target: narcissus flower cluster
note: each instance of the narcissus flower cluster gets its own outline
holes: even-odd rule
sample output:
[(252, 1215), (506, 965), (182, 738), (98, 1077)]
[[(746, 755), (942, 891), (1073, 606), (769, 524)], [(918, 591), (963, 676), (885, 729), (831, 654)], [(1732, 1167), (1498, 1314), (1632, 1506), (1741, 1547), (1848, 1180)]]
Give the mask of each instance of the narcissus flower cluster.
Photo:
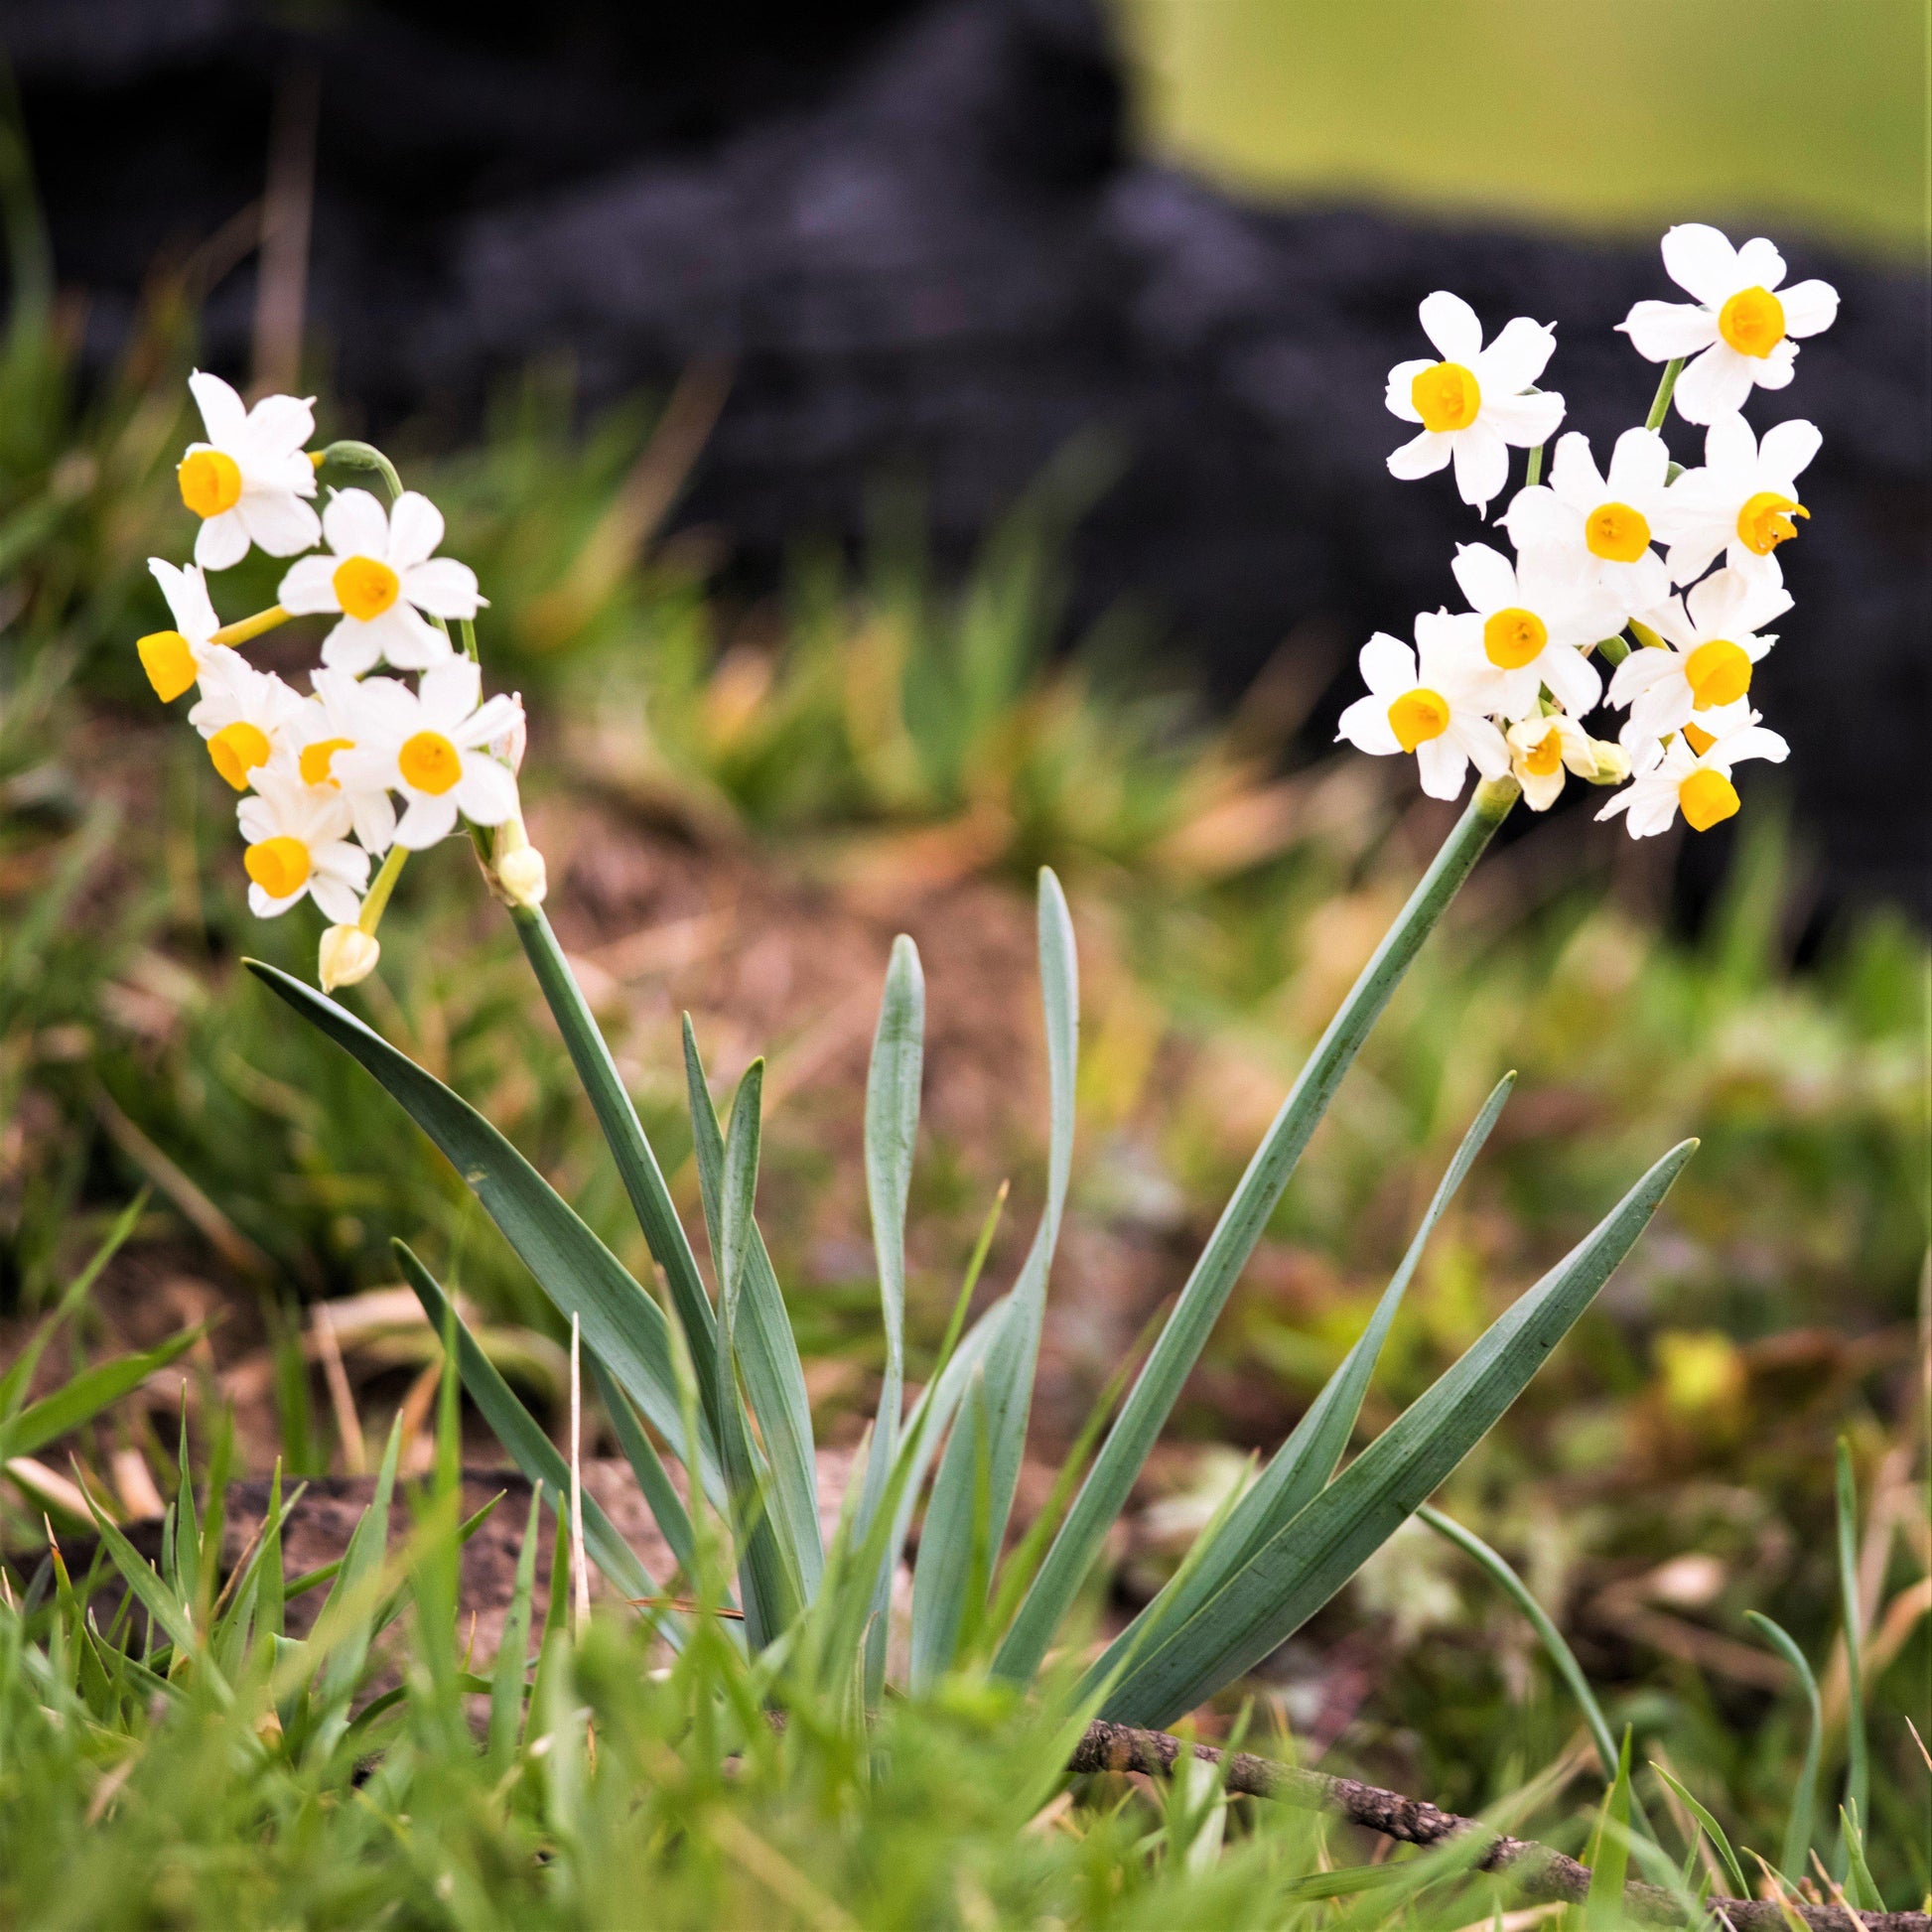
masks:
[[(1623, 816), (1633, 838), (1662, 834), (1678, 820), (1705, 831), (1739, 810), (1733, 769), (1746, 759), (1784, 760), (1789, 750), (1750, 704), (1754, 668), (1777, 639), (1766, 627), (1791, 609), (1776, 552), (1809, 517), (1798, 483), (1822, 442), (1812, 423), (1787, 419), (1756, 436), (1740, 412), (1756, 391), (1791, 384), (1800, 340), (1831, 326), (1838, 294), (1820, 280), (1786, 286), (1784, 260), (1763, 237), (1735, 248), (1714, 227), (1685, 223), (1663, 237), (1663, 267), (1693, 302), (1639, 301), (1620, 328), (1643, 356), (1666, 365), (1648, 421), (1621, 434), (1601, 467), (1581, 433), (1558, 435), (1565, 401), (1538, 384), (1555, 346), (1554, 326), (1515, 317), (1484, 346), (1482, 321), (1464, 300), (1440, 290), (1420, 305), (1421, 329), (1440, 356), (1401, 362), (1389, 373), (1387, 408), (1422, 431), (1387, 458), (1392, 476), (1418, 480), (1452, 464), (1462, 499), (1482, 510), (1508, 487), (1511, 448), (1529, 449), (1524, 481), (1496, 519), (1514, 555), (1482, 542), (1459, 547), (1451, 570), (1468, 610), (1419, 615), (1412, 645), (1378, 632), (1359, 653), (1367, 693), (1343, 712), (1338, 735), (1371, 755), (1415, 757), (1424, 791), (1446, 800), (1460, 796), (1472, 764), (1482, 779), (1515, 778), (1532, 810), (1548, 810), (1570, 776), (1617, 789), (1596, 816)], [(1701, 465), (1676, 463), (1661, 431), (1674, 397), (1679, 417), (1705, 430)], [(1593, 738), (1582, 721), (1601, 702), (1626, 714), (1613, 737)], [(1543, 449), (1556, 436), (1545, 483)]]
[[(516, 774), (526, 735), (519, 698), (483, 695), (471, 624), (485, 603), (470, 566), (440, 555), (444, 517), (423, 494), (393, 487), (388, 506), (362, 487), (333, 488), (317, 514), (318, 474), (333, 452), (308, 450), (315, 429), (310, 401), (273, 395), (248, 408), (225, 381), (199, 371), (189, 383), (207, 432), (186, 451), (176, 473), (184, 505), (201, 519), (192, 565), (149, 560), (174, 625), (139, 638), (136, 653), (155, 692), (166, 704), (195, 693), (187, 720), (204, 739), (214, 770), (234, 792), (252, 910), (271, 918), (310, 898), (330, 922), (318, 954), (325, 989), (365, 978), (380, 958), (374, 929), (404, 855), (437, 844), (467, 823), (497, 891), (513, 903), (535, 905), (545, 895), (544, 865), (523, 831)], [(270, 610), (223, 626), (214, 609), (207, 574), (237, 565), (253, 549), (292, 560)], [(305, 691), (244, 655), (246, 643), (293, 618), (332, 617)], [(340, 461), (392, 471), (364, 446), (332, 446)]]

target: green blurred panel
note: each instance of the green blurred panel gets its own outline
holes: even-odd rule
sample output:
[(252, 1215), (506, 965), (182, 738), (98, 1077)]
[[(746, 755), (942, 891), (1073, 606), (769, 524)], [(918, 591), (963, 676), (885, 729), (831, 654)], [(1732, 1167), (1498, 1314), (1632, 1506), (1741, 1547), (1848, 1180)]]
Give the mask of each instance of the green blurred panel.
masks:
[(1925, 9), (1922, 0), (1117, 0), (1140, 74), (1146, 130), (1156, 146), (1252, 189), (1370, 194), (1418, 206), (1527, 213), (1580, 226), (1624, 229), (1678, 219), (1758, 216), (1871, 247), (1910, 249), (1924, 234)]

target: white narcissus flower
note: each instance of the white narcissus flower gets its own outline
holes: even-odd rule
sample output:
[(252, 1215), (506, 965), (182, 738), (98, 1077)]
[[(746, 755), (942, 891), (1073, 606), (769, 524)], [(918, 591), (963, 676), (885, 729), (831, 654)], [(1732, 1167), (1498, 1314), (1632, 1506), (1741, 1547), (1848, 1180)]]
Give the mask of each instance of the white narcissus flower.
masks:
[[(1751, 758), (1780, 763), (1789, 754), (1785, 739), (1761, 726), (1760, 715), (1740, 701), (1723, 720), (1712, 719), (1723, 730), (1709, 735), (1693, 727), (1673, 740), (1595, 814), (1599, 822), (1625, 812), (1632, 838), (1655, 836), (1669, 830), (1680, 810), (1694, 830), (1704, 831), (1736, 813), (1740, 802), (1730, 775), (1735, 764)], [(1688, 740), (1694, 732), (1702, 746)]]
[(235, 651), (232, 664), (224, 663), (205, 678), (203, 699), (189, 712), (189, 722), (206, 739), (210, 759), (223, 779), (237, 791), (247, 790), (254, 770), (267, 765), (276, 752), (284, 746), (305, 701), (274, 673), (254, 669)]
[(216, 376), (196, 370), (188, 382), (203, 417), (207, 440), (191, 444), (176, 472), (183, 502), (203, 520), (195, 546), (195, 561), (204, 569), (224, 569), (240, 562), (253, 544), (274, 558), (293, 556), (315, 544), (320, 529), (311, 501), (316, 492), (315, 467), (304, 447), (314, 433), (313, 400), (269, 395), (249, 410), (232, 387)]
[(1578, 578), (1534, 552), (1516, 565), (1488, 544), (1459, 545), (1452, 571), (1472, 611), (1449, 620), (1468, 662), (1478, 668), (1476, 689), (1485, 710), (1503, 718), (1522, 719), (1535, 712), (1543, 686), (1573, 714), (1581, 715), (1596, 704), (1602, 689), (1600, 673), (1578, 648), (1597, 641), (1621, 625), (1618, 614), (1600, 610), (1600, 599), (1586, 592)]
[(1511, 759), (1502, 735), (1469, 694), (1473, 673), (1445, 614), (1419, 616), (1415, 627), (1420, 653), (1393, 636), (1378, 631), (1362, 648), (1358, 664), (1370, 694), (1349, 705), (1339, 720), (1337, 737), (1374, 756), (1414, 753), (1423, 789), (1431, 796), (1450, 801), (1460, 796), (1470, 761), (1487, 780), (1506, 775)]
[(1553, 566), (1573, 573), (1584, 586), (1600, 594), (1601, 609), (1617, 622), (1662, 601), (1670, 588), (1665, 565), (1650, 547), (1654, 539), (1672, 540), (1675, 507), (1665, 487), (1670, 456), (1661, 436), (1640, 427), (1624, 431), (1613, 448), (1607, 476), (1598, 472), (1586, 437), (1577, 431), (1564, 435), (1556, 446), (1548, 483), (1518, 491), (1502, 519), (1518, 552), (1549, 551)]
[(1599, 775), (1599, 759), (1594, 743), (1575, 719), (1563, 713), (1527, 717), (1510, 726), (1506, 734), (1512, 771), (1521, 785), (1525, 801), (1532, 810), (1543, 811), (1555, 803), (1564, 786), (1566, 768), (1587, 780), (1595, 781)]
[(387, 515), (370, 491), (349, 488), (335, 492), (323, 513), (322, 528), (332, 554), (303, 557), (284, 576), (278, 600), (290, 613), (342, 615), (321, 648), (326, 666), (359, 675), (384, 660), (398, 668), (423, 669), (447, 659), (453, 650), (449, 637), (426, 620), (425, 613), (448, 621), (474, 619), (482, 604), (474, 571), (456, 560), (432, 556), (444, 536), (444, 519), (434, 505), (418, 492), (404, 491)]
[(378, 855), (386, 851), (394, 836), (396, 812), (388, 790), (369, 770), (342, 758), (343, 754), (381, 747), (407, 731), (415, 714), (411, 692), (397, 680), (380, 677), (357, 680), (345, 672), (321, 668), (311, 674), (312, 694), (293, 719), (286, 736), (305, 783), (336, 785), (349, 800), (356, 837), (365, 848)]
[(346, 790), (376, 785), (402, 793), (408, 803), (394, 834), (397, 843), (413, 851), (433, 845), (456, 829), (459, 814), (478, 825), (498, 826), (518, 810), (516, 778), (485, 747), (511, 726), (515, 700), (501, 694), (480, 705), (481, 672), (469, 657), (455, 657), (426, 671), (416, 693), (401, 690), (405, 704), (384, 720), (380, 744), (338, 754), (332, 766)]
[(279, 760), (255, 773), (256, 792), (238, 802), (237, 818), (247, 845), (243, 862), (250, 880), (249, 904), (258, 917), (278, 916), (308, 895), (334, 923), (346, 924), (356, 920), (370, 865), (368, 852), (347, 840), (351, 819), (347, 801), (337, 787), (305, 784), (291, 762)]
[(1776, 640), (1774, 635), (1759, 634), (1759, 627), (1790, 609), (1792, 600), (1778, 585), (1756, 584), (1729, 570), (1722, 570), (1694, 585), (1681, 604), (1670, 599), (1645, 618), (1667, 642), (1632, 650), (1611, 675), (1609, 703), (1631, 709), (1618, 740), (1635, 759), (1645, 746), (1686, 726), (1696, 714), (1724, 710), (1743, 699), (1750, 689), (1753, 668)]
[(1459, 494), (1466, 503), (1482, 508), (1507, 485), (1509, 446), (1527, 448), (1546, 442), (1562, 421), (1565, 400), (1559, 393), (1526, 393), (1542, 373), (1555, 347), (1554, 329), (1520, 317), (1509, 322), (1487, 348), (1483, 347), (1480, 322), (1469, 305), (1453, 294), (1439, 290), (1420, 304), (1420, 323), (1444, 359), (1403, 361), (1389, 371), (1386, 407), (1403, 421), (1422, 424), (1422, 432), (1387, 458), (1390, 474), (1406, 482), (1434, 474), (1453, 461)]
[(168, 604), (176, 628), (148, 633), (137, 640), (136, 651), (152, 687), (164, 703), (174, 701), (206, 676), (222, 677), (243, 661), (230, 647), (209, 641), (220, 625), (208, 596), (203, 571), (197, 566), (178, 568), (158, 558), (150, 558), (149, 567)]
[(1687, 584), (1699, 578), (1722, 551), (1728, 568), (1747, 578), (1775, 585), (1783, 580), (1774, 552), (1779, 544), (1798, 534), (1794, 519), (1810, 515), (1798, 500), (1796, 480), (1818, 453), (1823, 437), (1811, 422), (1796, 419), (1776, 424), (1758, 440), (1740, 414), (1722, 417), (1707, 430), (1704, 467), (1684, 472), (1671, 487), (1675, 535), (1665, 560), (1674, 583)]
[(1784, 388), (1792, 379), (1798, 340), (1823, 332), (1836, 320), (1838, 291), (1820, 279), (1781, 289), (1787, 266), (1771, 241), (1759, 236), (1734, 249), (1720, 229), (1697, 222), (1671, 227), (1662, 240), (1663, 262), (1672, 280), (1696, 299), (1692, 305), (1643, 300), (1618, 327), (1643, 356), (1657, 363), (1688, 356), (1673, 391), (1677, 412), (1687, 421), (1705, 426), (1741, 409), (1755, 387)]

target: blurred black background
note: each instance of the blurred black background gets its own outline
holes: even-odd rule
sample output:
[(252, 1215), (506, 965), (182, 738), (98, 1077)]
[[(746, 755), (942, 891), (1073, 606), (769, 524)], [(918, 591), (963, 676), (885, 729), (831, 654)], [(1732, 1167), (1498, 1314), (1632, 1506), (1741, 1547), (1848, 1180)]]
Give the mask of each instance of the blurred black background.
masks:
[[(772, 582), (801, 535), (859, 540), (882, 478), (918, 481), (941, 556), (959, 559), (1074, 436), (1097, 431), (1118, 455), (1118, 474), (1074, 534), (1075, 621), (1126, 598), (1151, 614), (1175, 664), (1233, 693), (1287, 640), (1328, 688), (1308, 729), (1324, 738), (1352, 680), (1355, 645), (1454, 597), (1448, 561), (1476, 531), (1449, 483), (1395, 485), (1382, 461), (1401, 433), (1381, 406), (1387, 367), (1418, 349), (1415, 304), (1437, 286), (1463, 293), (1493, 328), (1516, 313), (1562, 321), (1552, 383), (1598, 446), (1644, 413), (1656, 377), (1610, 330), (1638, 297), (1669, 294), (1653, 243), (1589, 244), (1496, 226), (1247, 200), (1140, 151), (1112, 24), (1087, 0), (853, 0), (804, 10), (733, 0), (682, 10), (572, 0), (514, 12), (424, 0), (274, 9), (244, 0), (8, 0), (0, 14), (65, 287), (84, 293), (90, 355), (110, 357), (157, 263), (222, 254), (205, 318), (209, 364), (241, 379), (258, 327), (254, 235), (266, 184), (314, 181), (306, 282), (306, 356), (364, 425), (454, 440), (474, 430), (492, 382), (540, 357), (569, 357), (586, 407), (667, 384), (701, 357), (729, 362), (731, 391), (679, 515), (726, 531), (743, 580)], [(1825, 430), (1825, 452), (1804, 481), (1815, 520), (1783, 556), (1797, 607), (1755, 689), (1795, 751), (1787, 774), (1805, 830), (1824, 853), (1827, 902), (1891, 897), (1926, 909), (1929, 448), (1925, 282), (1778, 233), (1794, 278), (1822, 273), (1843, 293), (1839, 326), (1804, 349), (1795, 386), (1753, 402), (1755, 425), (1804, 414)], [(1728, 856), (1724, 833), (1686, 846), (1686, 897), (1704, 897)], [(1675, 454), (1699, 461), (1696, 436), (1673, 423)]]

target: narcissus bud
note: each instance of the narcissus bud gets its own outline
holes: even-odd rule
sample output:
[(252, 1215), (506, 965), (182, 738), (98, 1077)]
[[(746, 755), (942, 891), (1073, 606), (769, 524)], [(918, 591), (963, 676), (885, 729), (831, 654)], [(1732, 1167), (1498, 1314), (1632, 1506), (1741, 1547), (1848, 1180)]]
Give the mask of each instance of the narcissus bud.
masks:
[(533, 907), (542, 903), (547, 892), (547, 869), (543, 854), (532, 846), (525, 844), (516, 850), (500, 856), (495, 863), (496, 879), (503, 893), (513, 903)]
[(1590, 747), (1596, 767), (1588, 780), (1601, 786), (1622, 784), (1631, 774), (1631, 760), (1620, 745), (1613, 742), (1591, 739)]
[(335, 924), (326, 929), (320, 942), (318, 965), (321, 988), (326, 993), (358, 983), (370, 975), (378, 963), (381, 949), (378, 940), (359, 926), (350, 924)]

